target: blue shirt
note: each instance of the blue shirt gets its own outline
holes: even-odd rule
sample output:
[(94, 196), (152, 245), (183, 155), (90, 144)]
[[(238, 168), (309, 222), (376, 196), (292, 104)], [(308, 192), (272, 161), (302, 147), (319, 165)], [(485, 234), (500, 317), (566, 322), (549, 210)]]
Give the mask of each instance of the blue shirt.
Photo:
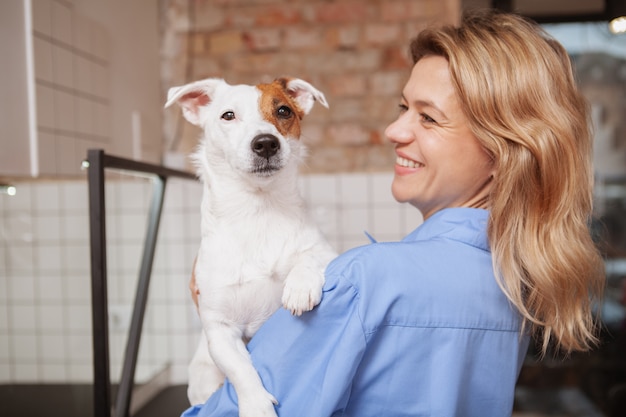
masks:
[[(351, 416), (355, 417), (438, 416), (511, 416), (515, 385), (528, 345), (528, 336), (520, 336), (521, 318), (496, 284), (486, 232), (489, 212), (481, 209), (453, 208), (437, 212), (400, 242), (376, 243), (351, 250), (339, 256), (328, 266), (322, 301), (313, 311), (296, 318), (281, 308), (261, 328), (248, 345), (251, 356), (267, 390), (278, 399), (278, 416), (301, 417)], [(231, 384), (227, 382), (203, 405), (190, 408), (182, 417), (238, 416), (236, 394)]]

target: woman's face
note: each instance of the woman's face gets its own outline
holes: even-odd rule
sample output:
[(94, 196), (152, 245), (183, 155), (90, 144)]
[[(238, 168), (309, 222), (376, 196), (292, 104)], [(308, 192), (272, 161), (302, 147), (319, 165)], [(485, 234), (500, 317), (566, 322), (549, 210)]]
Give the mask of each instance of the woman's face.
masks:
[(386, 128), (386, 136), (395, 144), (396, 160), (392, 192), (395, 199), (400, 202), (407, 202), (419, 209), (425, 219), (437, 211), (448, 207), (477, 207), (486, 208), (493, 170), (492, 161), (471, 132), (451, 82), (447, 59), (439, 56), (426, 56), (417, 62), (403, 91), (400, 108), (401, 112), (397, 120)]

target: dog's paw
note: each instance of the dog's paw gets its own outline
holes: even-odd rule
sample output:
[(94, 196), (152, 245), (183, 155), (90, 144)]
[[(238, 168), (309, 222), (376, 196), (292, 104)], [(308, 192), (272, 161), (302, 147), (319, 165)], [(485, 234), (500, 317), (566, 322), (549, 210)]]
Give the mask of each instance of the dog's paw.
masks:
[(289, 310), (294, 315), (300, 316), (303, 313), (311, 310), (320, 302), (322, 293), (322, 286), (317, 283), (312, 281), (294, 280), (286, 280), (282, 296), (282, 303), (285, 309)]
[(242, 396), (239, 402), (239, 417), (277, 417), (277, 415), (274, 406), (278, 404), (278, 402), (268, 391), (262, 390), (264, 391), (252, 396)]

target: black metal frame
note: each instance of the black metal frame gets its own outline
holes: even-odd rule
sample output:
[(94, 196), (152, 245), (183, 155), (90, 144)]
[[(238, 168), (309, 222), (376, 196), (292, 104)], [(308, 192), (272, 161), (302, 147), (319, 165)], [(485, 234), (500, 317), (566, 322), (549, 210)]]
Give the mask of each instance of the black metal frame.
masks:
[[(603, 11), (594, 13), (573, 13), (569, 14), (565, 13), (557, 14), (528, 15), (524, 15), (540, 24), (557, 23), (593, 22), (599, 22), (603, 21), (608, 22), (612, 16), (611, 15), (611, 1), (620, 1), (618, 0), (605, 0)], [(514, 0), (491, 0), (491, 8), (499, 9), (508, 12), (514, 12)]]
[(154, 175), (154, 185), (142, 258), (121, 378), (116, 400), (115, 417), (127, 417), (129, 412), (140, 340), (161, 214), (166, 183), (169, 176), (193, 180), (198, 179), (192, 174), (187, 172), (108, 155), (101, 149), (88, 150), (87, 158), (88, 168), (90, 238), (92, 297), (92, 326), (94, 382), (93, 387), (93, 395), (94, 417), (111, 417), (112, 407), (110, 372), (109, 365), (109, 341), (108, 318), (105, 204), (105, 169), (109, 168), (138, 173)]

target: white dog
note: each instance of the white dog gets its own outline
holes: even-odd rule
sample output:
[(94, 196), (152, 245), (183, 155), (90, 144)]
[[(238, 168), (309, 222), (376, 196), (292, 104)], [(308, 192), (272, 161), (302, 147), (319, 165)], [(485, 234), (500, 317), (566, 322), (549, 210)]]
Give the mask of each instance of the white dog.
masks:
[(300, 140), (302, 117), (309, 112), (316, 101), (328, 108), (324, 95), (308, 83), (299, 79), (280, 78), (269, 84), (231, 86), (220, 79), (206, 79), (169, 90), (166, 107), (177, 101), (187, 121), (204, 129), (203, 139), (193, 157), (203, 184), (201, 211), (201, 243), (194, 272), (199, 295), (198, 307), (206, 340), (202, 340), (191, 363), (188, 396), (192, 404), (203, 403), (223, 382), (225, 375), (237, 391), (240, 417), (276, 416), (274, 405), (278, 402), (263, 386), (244, 344), (281, 305), (297, 316), (313, 308), (320, 302), (325, 267), (335, 254), (318, 229), (306, 216), (304, 203), (298, 191), (297, 172), (305, 150)]

